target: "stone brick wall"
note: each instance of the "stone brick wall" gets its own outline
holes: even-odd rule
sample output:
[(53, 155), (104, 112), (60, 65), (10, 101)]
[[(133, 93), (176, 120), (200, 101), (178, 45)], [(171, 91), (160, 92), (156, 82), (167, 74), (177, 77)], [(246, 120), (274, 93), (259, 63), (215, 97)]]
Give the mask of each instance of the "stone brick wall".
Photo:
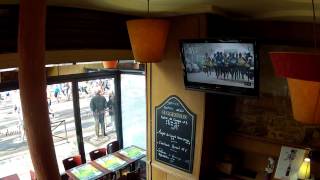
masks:
[(232, 121), (232, 131), (238, 133), (251, 136), (263, 138), (277, 143), (286, 144), (299, 145), (307, 147), (320, 148), (320, 126), (311, 126), (302, 124), (294, 120), (291, 108), (291, 103), (286, 80), (283, 78), (275, 77), (272, 66), (267, 53), (275, 47), (262, 47), (260, 53), (261, 68), (260, 79), (260, 98), (237, 97), (236, 100), (234, 112), (231, 117)]
[(315, 126), (305, 125), (298, 122), (293, 119), (291, 108), (291, 105), (289, 97), (274, 96), (269, 94), (262, 94), (259, 99), (237, 98), (236, 103), (235, 110), (232, 116), (233, 127), (233, 131), (246, 135), (259, 137), (268, 139), (269, 140), (284, 144), (289, 144), (306, 146), (315, 147), (320, 147), (320, 126)]

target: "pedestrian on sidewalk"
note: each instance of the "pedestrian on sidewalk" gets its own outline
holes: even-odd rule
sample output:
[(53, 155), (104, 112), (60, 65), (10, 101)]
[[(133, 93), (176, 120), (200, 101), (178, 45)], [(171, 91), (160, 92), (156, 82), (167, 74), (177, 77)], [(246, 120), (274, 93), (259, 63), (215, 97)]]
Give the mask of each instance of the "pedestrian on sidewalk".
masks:
[(17, 114), (18, 120), (19, 120), (18, 124), (18, 128), (20, 133), (20, 138), (21, 142), (24, 141), (25, 136), (23, 116), (22, 112), (21, 103), (20, 97), (19, 90), (15, 90), (17, 91), (14, 91), (14, 109)]
[(60, 91), (61, 91), (59, 86), (57, 84), (54, 89), (54, 96), (56, 99), (57, 103), (59, 103), (59, 97)]
[(105, 129), (105, 123), (104, 121), (105, 111), (107, 108), (107, 101), (105, 97), (101, 94), (101, 90), (99, 89), (95, 89), (95, 96), (91, 99), (90, 104), (90, 108), (93, 114), (95, 121), (95, 126), (96, 136), (99, 137), (99, 133), (100, 127), (98, 126), (101, 126), (102, 135), (105, 136), (106, 136)]
[(109, 94), (109, 99), (107, 104), (109, 115), (111, 119), (111, 125), (113, 130), (115, 130), (115, 121), (114, 106), (114, 93), (112, 90)]

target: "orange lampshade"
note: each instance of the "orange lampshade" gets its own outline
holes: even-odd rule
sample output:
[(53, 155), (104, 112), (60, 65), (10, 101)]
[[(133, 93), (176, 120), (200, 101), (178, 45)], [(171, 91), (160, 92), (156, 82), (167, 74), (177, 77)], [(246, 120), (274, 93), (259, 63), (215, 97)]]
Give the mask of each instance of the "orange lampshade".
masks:
[(139, 19), (137, 20), (131, 20), (127, 21), (127, 25), (130, 41), (132, 48), (133, 53), (135, 60), (143, 63), (148, 62), (158, 62), (162, 60), (163, 55), (166, 43), (167, 36), (169, 28), (169, 21), (165, 20), (157, 19)]
[(288, 82), (291, 100), (294, 119), (300, 122), (307, 124), (320, 124), (320, 54), (316, 53), (284, 52), (276, 52), (274, 53), (270, 53), (270, 55), (275, 71), (278, 76), (286, 77)]
[(297, 79), (320, 82), (320, 75), (319, 71), (320, 67), (320, 53), (298, 52), (271, 52), (270, 55), (275, 71), (275, 73), (279, 76), (292, 78)]
[(320, 96), (320, 82), (316, 82), (287, 78), (290, 93), (293, 113), (293, 115), (296, 120), (306, 124), (320, 124)]

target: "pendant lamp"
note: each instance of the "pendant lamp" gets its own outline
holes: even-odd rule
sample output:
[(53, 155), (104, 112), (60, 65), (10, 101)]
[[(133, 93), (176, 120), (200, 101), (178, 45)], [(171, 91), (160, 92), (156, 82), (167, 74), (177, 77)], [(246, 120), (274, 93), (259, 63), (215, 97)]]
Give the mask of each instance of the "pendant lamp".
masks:
[[(320, 124), (320, 52), (270, 52), (270, 57), (275, 70), (276, 75), (281, 76), (287, 78), (291, 101), (294, 119), (300, 122), (307, 124)], [(314, 1), (312, 0), (313, 14), (313, 31), (315, 37), (315, 20)], [(314, 36), (314, 46), (316, 49), (316, 39)]]
[[(163, 55), (165, 48), (167, 36), (169, 29), (169, 24), (170, 24), (168, 20), (160, 19), (156, 19), (146, 18), (148, 19), (143, 19), (131, 20), (127, 21), (127, 27), (129, 35), (131, 45), (134, 57), (136, 61), (143, 63), (154, 62), (158, 62), (162, 60)], [(148, 1), (148, 16), (149, 14), (149, 0)]]

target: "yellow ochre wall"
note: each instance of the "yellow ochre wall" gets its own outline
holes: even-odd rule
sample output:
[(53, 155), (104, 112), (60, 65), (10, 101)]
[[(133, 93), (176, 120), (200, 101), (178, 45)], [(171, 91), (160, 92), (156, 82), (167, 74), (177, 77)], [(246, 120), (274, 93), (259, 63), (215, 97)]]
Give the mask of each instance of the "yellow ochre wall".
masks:
[[(194, 180), (199, 179), (202, 148), (202, 141), (205, 99), (205, 94), (201, 92), (186, 90), (184, 85), (183, 78), (182, 64), (179, 53), (179, 39), (197, 38), (206, 37), (206, 21), (204, 15), (193, 15), (191, 16), (176, 17), (171, 19), (171, 25), (168, 37), (165, 54), (163, 59), (160, 63), (147, 64), (147, 86), (148, 124), (147, 122), (148, 130), (148, 176), (149, 180)], [(196, 123), (195, 146), (193, 170), (192, 174), (187, 173), (163, 164), (155, 160), (155, 149), (154, 145), (155, 129), (155, 113), (155, 107), (162, 103), (169, 95), (177, 95), (187, 105), (189, 109), (197, 115)]]
[(82, 64), (72, 65), (60, 66), (56, 66), (48, 68), (47, 69), (47, 76), (54, 76), (65, 75), (74, 74), (85, 73), (85, 69), (87, 68), (98, 69), (102, 69), (103, 67), (102, 62), (98, 63), (99, 62), (92, 64)]

